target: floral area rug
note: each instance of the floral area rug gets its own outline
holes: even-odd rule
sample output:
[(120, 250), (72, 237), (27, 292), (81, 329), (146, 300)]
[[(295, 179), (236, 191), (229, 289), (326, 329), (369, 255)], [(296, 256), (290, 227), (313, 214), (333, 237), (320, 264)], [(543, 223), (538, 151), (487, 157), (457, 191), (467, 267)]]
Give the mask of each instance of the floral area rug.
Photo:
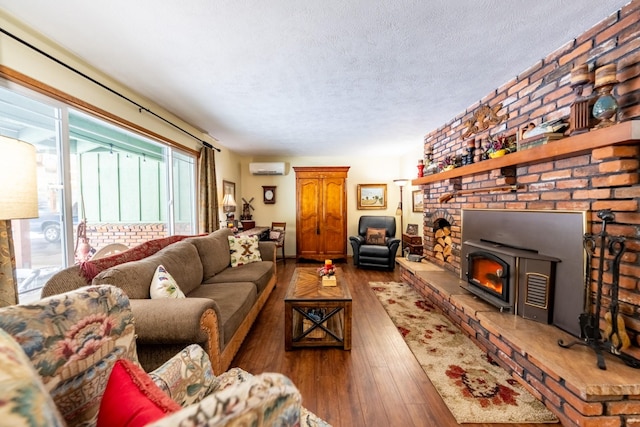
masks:
[(558, 422), (557, 418), (503, 369), (493, 362), (436, 307), (429, 302), (408, 284), (393, 282), (371, 282), (370, 286), (382, 304), (399, 331), (458, 423), (543, 423)]

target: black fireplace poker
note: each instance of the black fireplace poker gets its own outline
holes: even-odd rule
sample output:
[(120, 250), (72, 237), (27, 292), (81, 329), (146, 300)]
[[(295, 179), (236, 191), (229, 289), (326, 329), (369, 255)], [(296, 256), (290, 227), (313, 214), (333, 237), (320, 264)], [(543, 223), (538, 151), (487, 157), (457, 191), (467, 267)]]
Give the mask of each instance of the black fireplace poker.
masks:
[[(558, 340), (558, 345), (564, 348), (569, 348), (577, 344), (590, 347), (596, 353), (597, 365), (601, 370), (606, 370), (603, 352), (607, 352), (621, 359), (627, 365), (634, 368), (640, 368), (640, 360), (630, 355), (621, 352), (626, 335), (624, 328), (624, 323), (618, 312), (619, 267), (624, 249), (624, 237), (609, 237), (606, 231), (607, 224), (616, 218), (610, 209), (599, 210), (597, 215), (602, 221), (602, 228), (598, 236), (588, 233), (583, 236), (583, 245), (587, 255), (587, 259), (585, 271), (585, 310), (579, 317), (581, 339), (565, 344), (562, 339)], [(605, 247), (613, 258), (610, 265), (610, 270), (612, 274), (612, 300), (608, 316), (606, 320), (611, 322), (611, 328), (608, 327), (604, 337), (602, 336), (599, 326), (599, 317), (601, 309), (603, 280), (605, 257)], [(597, 240), (600, 240), (597, 285), (594, 311), (591, 310), (592, 303), (590, 290), (592, 261), (596, 252)]]

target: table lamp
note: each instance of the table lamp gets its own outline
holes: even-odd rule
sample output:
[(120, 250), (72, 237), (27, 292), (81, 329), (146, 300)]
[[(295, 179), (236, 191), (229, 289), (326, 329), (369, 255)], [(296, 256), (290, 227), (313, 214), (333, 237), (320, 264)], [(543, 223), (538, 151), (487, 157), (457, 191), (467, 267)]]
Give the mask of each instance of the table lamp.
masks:
[(223, 210), (226, 215), (228, 224), (234, 221), (234, 214), (237, 205), (235, 199), (231, 193), (225, 194), (222, 202)]
[[(36, 160), (36, 151), (33, 145), (11, 138), (0, 136), (0, 178), (1, 187), (0, 192), (0, 220), (26, 219), (38, 217), (38, 206)], [(0, 266), (11, 265), (11, 276), (5, 274), (0, 274), (0, 306), (17, 304), (17, 281), (13, 240), (10, 223), (6, 223), (9, 254), (0, 254)], [(12, 294), (13, 298), (5, 298)], [(11, 292), (7, 288), (12, 288)]]

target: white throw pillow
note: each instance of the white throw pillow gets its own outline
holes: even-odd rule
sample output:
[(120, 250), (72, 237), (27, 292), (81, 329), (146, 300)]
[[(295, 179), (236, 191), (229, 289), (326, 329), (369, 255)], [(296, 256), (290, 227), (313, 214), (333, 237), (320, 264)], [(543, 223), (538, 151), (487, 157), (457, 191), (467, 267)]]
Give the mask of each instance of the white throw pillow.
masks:
[(260, 238), (257, 235), (245, 237), (231, 236), (228, 237), (230, 248), (231, 267), (236, 267), (240, 265), (247, 264), (258, 261), (262, 261), (258, 243)]
[(153, 277), (150, 288), (150, 295), (152, 299), (161, 298), (185, 298), (184, 294), (179, 287), (176, 281), (166, 270), (163, 265), (159, 265), (156, 270)]

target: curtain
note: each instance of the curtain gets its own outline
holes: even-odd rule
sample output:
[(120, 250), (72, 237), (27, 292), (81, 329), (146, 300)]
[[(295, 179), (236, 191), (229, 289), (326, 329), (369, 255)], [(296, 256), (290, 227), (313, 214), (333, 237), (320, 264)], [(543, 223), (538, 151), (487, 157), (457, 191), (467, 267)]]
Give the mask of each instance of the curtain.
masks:
[(0, 220), (0, 307), (18, 304), (17, 280), (15, 273), (15, 256), (13, 246), (13, 241), (11, 229), (11, 220)]
[(217, 191), (215, 167), (215, 153), (213, 149), (205, 146), (201, 149), (199, 159), (199, 229), (200, 233), (209, 233), (219, 229), (219, 213), (217, 195)]

